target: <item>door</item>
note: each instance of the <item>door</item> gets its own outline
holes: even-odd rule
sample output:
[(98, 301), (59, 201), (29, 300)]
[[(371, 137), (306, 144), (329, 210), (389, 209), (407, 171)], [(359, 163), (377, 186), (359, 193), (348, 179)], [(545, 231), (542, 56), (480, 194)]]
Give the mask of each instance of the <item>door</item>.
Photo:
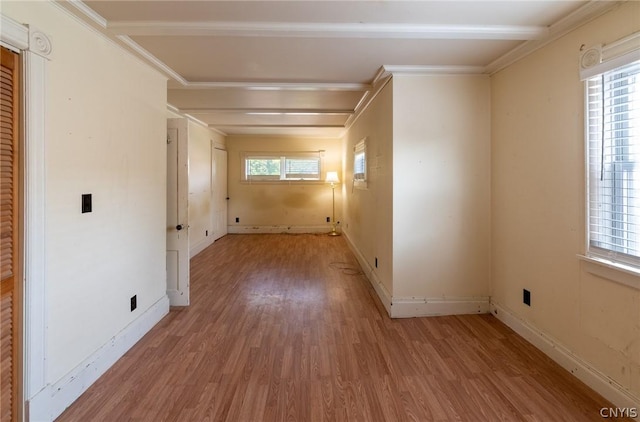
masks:
[(189, 306), (189, 275), (188, 198), (188, 128), (186, 119), (168, 119), (167, 134), (167, 280), (167, 293), (171, 306)]
[(212, 181), (213, 193), (213, 207), (214, 205), (213, 215), (214, 241), (227, 234), (227, 172), (227, 151), (215, 148), (214, 147), (213, 152)]
[(19, 108), (19, 55), (1, 46), (0, 75), (0, 422), (18, 420), (21, 398), (18, 380), (21, 376), (19, 355), (21, 356), (20, 344), (22, 324), (21, 313), (22, 306), (21, 269), (21, 258), (22, 254), (19, 216), (21, 212), (20, 156), (18, 128)]

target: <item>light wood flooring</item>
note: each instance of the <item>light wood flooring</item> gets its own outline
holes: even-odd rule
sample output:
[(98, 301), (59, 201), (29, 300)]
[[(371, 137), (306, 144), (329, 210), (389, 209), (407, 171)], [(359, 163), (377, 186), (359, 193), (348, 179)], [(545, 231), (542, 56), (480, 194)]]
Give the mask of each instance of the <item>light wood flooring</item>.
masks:
[(378, 421), (601, 421), (599, 409), (611, 405), (489, 314), (390, 320), (342, 237), (311, 235), (227, 235), (191, 260), (191, 307), (173, 310), (83, 395), (59, 417), (58, 421)]

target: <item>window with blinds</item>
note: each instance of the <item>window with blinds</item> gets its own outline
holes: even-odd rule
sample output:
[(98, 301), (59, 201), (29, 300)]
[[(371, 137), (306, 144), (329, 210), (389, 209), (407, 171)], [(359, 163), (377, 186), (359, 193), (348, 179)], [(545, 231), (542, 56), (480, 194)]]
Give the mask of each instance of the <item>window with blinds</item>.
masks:
[(248, 181), (320, 181), (322, 162), (322, 151), (319, 152), (274, 153), (269, 154), (265, 153), (251, 154), (245, 152), (243, 163), (243, 180)]
[(353, 179), (354, 187), (366, 188), (367, 184), (367, 159), (366, 142), (366, 138), (360, 141), (355, 145), (354, 150), (354, 156)]
[(588, 79), (586, 89), (587, 113), (588, 180), (588, 218), (589, 254), (640, 267), (640, 59), (594, 76)]

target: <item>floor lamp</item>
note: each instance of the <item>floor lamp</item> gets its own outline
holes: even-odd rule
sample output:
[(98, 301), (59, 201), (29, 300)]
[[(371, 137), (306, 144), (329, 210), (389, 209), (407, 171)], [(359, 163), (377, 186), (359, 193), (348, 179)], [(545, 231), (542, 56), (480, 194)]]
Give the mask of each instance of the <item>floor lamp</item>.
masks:
[(331, 184), (332, 192), (332, 206), (333, 204), (332, 213), (332, 228), (328, 235), (333, 236), (338, 236), (341, 234), (336, 231), (335, 210), (335, 188), (337, 183), (338, 185), (339, 181), (337, 172), (333, 171), (328, 171), (326, 175), (326, 182)]

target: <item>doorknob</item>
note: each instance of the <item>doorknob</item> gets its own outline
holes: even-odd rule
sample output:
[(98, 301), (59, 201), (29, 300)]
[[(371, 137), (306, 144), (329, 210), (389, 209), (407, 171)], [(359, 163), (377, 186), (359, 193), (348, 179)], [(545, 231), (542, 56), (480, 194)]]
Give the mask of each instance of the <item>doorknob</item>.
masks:
[(176, 226), (176, 230), (177, 230), (179, 231), (183, 229), (183, 225), (179, 224)]

